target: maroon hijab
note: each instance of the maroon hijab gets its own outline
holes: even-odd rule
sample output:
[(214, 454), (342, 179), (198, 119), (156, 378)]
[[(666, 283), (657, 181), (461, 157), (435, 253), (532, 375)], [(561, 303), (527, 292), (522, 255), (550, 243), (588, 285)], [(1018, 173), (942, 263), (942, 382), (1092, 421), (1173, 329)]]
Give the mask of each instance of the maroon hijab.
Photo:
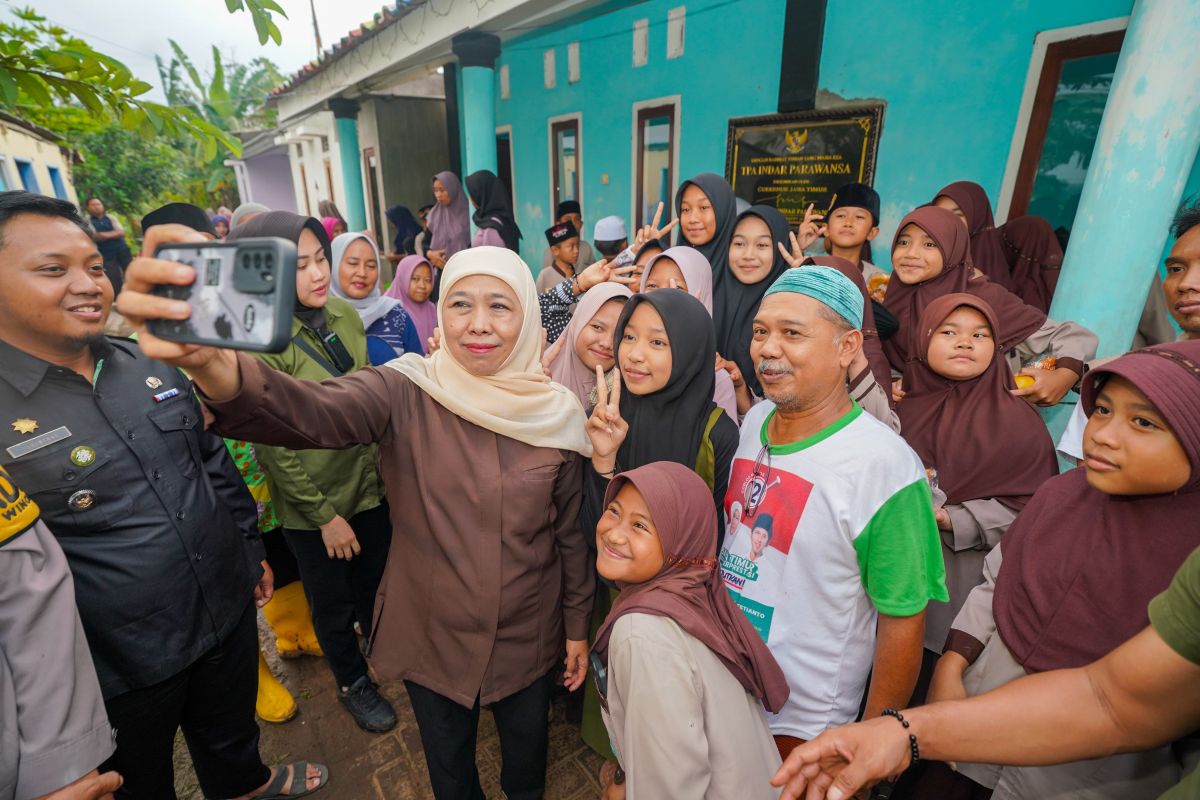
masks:
[(985, 301), (994, 311), (1001, 332), (996, 341), (1003, 355), (1040, 328), (1046, 321), (1045, 313), (1027, 305), (1011, 292), (975, 272), (971, 263), (967, 231), (954, 213), (934, 206), (923, 206), (912, 211), (899, 223), (892, 245), (893, 252), (902, 231), (910, 224), (915, 224), (934, 240), (943, 256), (944, 266), (939, 274), (921, 283), (913, 285), (906, 284), (895, 275), (889, 283), (884, 305), (897, 319), (900, 330), (884, 343), (884, 351), (894, 369), (903, 372), (920, 350), (917, 334), (921, 314), (932, 301), (947, 294), (968, 292)]
[(992, 281), (1007, 289), (1013, 289), (1008, 261), (1003, 247), (1002, 236), (995, 226), (992, 209), (985, 190), (977, 183), (969, 181), (958, 181), (944, 187), (933, 197), (946, 196), (953, 200), (966, 215), (970, 239), (970, 257), (975, 266)]
[(1188, 556), (1200, 543), (1200, 373), (1200, 342), (1188, 341), (1135, 350), (1088, 373), (1083, 382), (1082, 404), (1090, 415), (1105, 378), (1117, 374), (1132, 383), (1160, 411), (1187, 454), (1192, 470), (1187, 485), (1168, 495), (1109, 496), (1087, 484), (1085, 469), (1081, 467), (1050, 480), (1040, 489), (1004, 536), (1002, 564), (992, 602), (998, 633), (1017, 661), (1030, 673), (1085, 665), (1112, 650), (1148, 625), (1147, 603), (1165, 588)]
[(830, 267), (837, 270), (854, 283), (863, 295), (864, 301), (864, 310), (862, 326), (864, 353), (876, 382), (882, 387), (891, 406), (891, 388), (892, 382), (891, 371), (876, 325), (873, 305), (861, 270), (851, 262), (843, 258), (835, 256), (810, 256), (803, 261), (801, 266), (809, 264)]
[(1048, 313), (1058, 280), (1064, 255), (1062, 248), (1049, 222), (1039, 216), (1023, 216), (1007, 222), (1000, 230), (1011, 273), (1012, 289), (1025, 303)]
[(619, 586), (621, 593), (595, 637), (593, 650), (607, 665), (607, 646), (613, 624), (624, 614), (639, 613), (668, 617), (705, 645), (722, 661), (734, 677), (770, 711), (779, 711), (790, 693), (786, 678), (764, 642), (726, 591), (711, 554), (715, 549), (716, 513), (708, 485), (689, 468), (670, 462), (655, 462), (618, 475), (610, 482), (604, 500), (606, 507), (625, 483), (632, 483), (646, 501), (658, 532), (665, 558), (662, 570), (646, 583)]
[(931, 368), (926, 357), (935, 330), (957, 307), (972, 307), (986, 318), (995, 338), (999, 329), (995, 313), (987, 303), (970, 294), (951, 294), (936, 299), (923, 313), (919, 327), (920, 357), (912, 363), (904, 378), (906, 394), (897, 407), (903, 437), (928, 467), (937, 468), (938, 483), (950, 503), (993, 497), (1011, 509), (1021, 510), (1041, 484), (1059, 473), (1054, 444), (1038, 412), (1028, 402), (1009, 393), (1016, 386), (1007, 363), (997, 347), (987, 371), (975, 379), (962, 381), (945, 378)]

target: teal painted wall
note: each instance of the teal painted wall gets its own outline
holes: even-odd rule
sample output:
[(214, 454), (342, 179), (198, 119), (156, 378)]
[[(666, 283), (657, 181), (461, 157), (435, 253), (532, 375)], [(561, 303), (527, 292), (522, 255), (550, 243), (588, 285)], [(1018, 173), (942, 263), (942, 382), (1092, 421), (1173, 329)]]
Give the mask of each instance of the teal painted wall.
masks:
[[(653, 0), (624, 8), (619, 0), (583, 19), (506, 41), (497, 65), (509, 65), (511, 98), (503, 101), (496, 86), (496, 125), (512, 125), (516, 216), (525, 236), (521, 253), (536, 273), (545, 244), (542, 231), (551, 224), (548, 118), (577, 112), (582, 114), (582, 195), (587, 239), (596, 220), (611, 213), (630, 221), (634, 102), (680, 95), (679, 180), (702, 171), (723, 172), (728, 118), (776, 112), (785, 0), (702, 0), (702, 4), (687, 3), (684, 57), (666, 59), (667, 13), (685, 0)], [(900, 218), (952, 180), (971, 179), (983, 185), (995, 204), (999, 196), (1035, 38), (1038, 32), (1130, 15), (1133, 0), (1069, 0), (963, 4), (949, 0), (829, 0), (820, 68), (822, 100), (886, 102), (875, 184), (884, 203), (875, 260), (887, 268), (887, 245)], [(649, 19), (649, 64), (632, 67), (633, 23)], [(567, 44), (580, 41), (581, 81), (568, 83)], [(543, 87), (543, 52), (553, 47), (556, 55), (556, 89)], [(1186, 194), (1200, 193), (1200, 158), (1192, 170)], [(1155, 258), (1162, 243), (1148, 243), (1148, 258)]]
[(1038, 32), (1130, 15), (1132, 0), (1022, 0), (994, 3), (963, 3), (950, 0), (911, 0), (902, 4), (887, 0), (829, 0), (820, 71), (820, 87), (845, 99), (878, 98), (887, 102), (878, 155), (876, 186), (881, 195), (883, 211), (877, 261), (887, 265), (886, 251), (896, 224), (911, 209), (932, 199), (933, 193), (951, 181), (963, 179), (980, 182), (995, 204), (999, 195), (1036, 36)]
[[(512, 125), (517, 220), (524, 234), (522, 255), (536, 273), (546, 244), (543, 232), (552, 222), (548, 118), (578, 112), (582, 113), (582, 191), (586, 236), (590, 242), (594, 221), (608, 215), (619, 215), (630, 225), (634, 102), (680, 95), (679, 169), (682, 179), (702, 171), (723, 173), (728, 118), (776, 112), (785, 0), (699, 0), (652, 0), (506, 42), (497, 65), (510, 66), (511, 99), (502, 101), (498, 85), (496, 125)], [(684, 56), (667, 60), (667, 15), (670, 8), (687, 4)], [(649, 57), (647, 66), (633, 68), (633, 24), (638, 19), (649, 19)], [(556, 53), (556, 89), (544, 89), (543, 52), (553, 46)], [(580, 41), (580, 82), (569, 84), (567, 44)], [(600, 183), (605, 172), (610, 182)]]

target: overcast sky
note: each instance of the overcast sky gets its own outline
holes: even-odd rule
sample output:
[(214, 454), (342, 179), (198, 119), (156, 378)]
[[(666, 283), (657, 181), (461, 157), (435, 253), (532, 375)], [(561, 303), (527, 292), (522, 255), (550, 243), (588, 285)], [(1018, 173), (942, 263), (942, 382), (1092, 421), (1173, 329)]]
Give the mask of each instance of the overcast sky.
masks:
[[(260, 47), (248, 12), (227, 13), (224, 0), (0, 0), (0, 15), (8, 18), (14, 8), (30, 6), (53, 22), (90, 42), (94, 48), (121, 60), (139, 77), (154, 86), (150, 98), (162, 101), (163, 95), (154, 57), (157, 53), (169, 62), (171, 50), (167, 39), (172, 38), (186, 51), (206, 79), (212, 72), (211, 46), (215, 44), (228, 59), (243, 62), (262, 55), (273, 61), (286, 76), (317, 56), (309, 0), (278, 0), (290, 18), (277, 21), (283, 36), (281, 47), (272, 42)], [(384, 0), (314, 0), (323, 46), (327, 49), (331, 44), (368, 19), (385, 4)]]

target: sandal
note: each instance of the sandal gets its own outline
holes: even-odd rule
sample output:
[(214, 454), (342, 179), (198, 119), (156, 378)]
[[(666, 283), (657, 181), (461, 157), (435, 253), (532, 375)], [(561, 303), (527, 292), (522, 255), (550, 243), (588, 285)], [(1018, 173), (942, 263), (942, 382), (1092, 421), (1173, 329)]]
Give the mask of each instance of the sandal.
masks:
[[(290, 764), (278, 766), (271, 780), (263, 790), (262, 794), (255, 796), (252, 800), (285, 800), (309, 795), (324, 787), (327, 783), (329, 778), (328, 768), (324, 765), (302, 761), (297, 761)], [(313, 767), (319, 772), (319, 784), (311, 790), (307, 788), (307, 773), (309, 765)], [(285, 789), (294, 789), (294, 781), (297, 776), (301, 776), (303, 790), (298, 792), (290, 791), (285, 793)]]

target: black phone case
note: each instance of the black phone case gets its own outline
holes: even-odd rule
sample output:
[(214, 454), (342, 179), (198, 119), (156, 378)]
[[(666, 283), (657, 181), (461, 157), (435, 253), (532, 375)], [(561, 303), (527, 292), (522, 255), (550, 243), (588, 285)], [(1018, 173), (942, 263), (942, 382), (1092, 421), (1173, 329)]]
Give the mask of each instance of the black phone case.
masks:
[(229, 242), (214, 241), (202, 244), (167, 244), (156, 249), (155, 258), (184, 263), (196, 269), (196, 281), (190, 286), (161, 285), (154, 289), (154, 294), (189, 302), (192, 306), (192, 317), (182, 321), (158, 319), (149, 321), (149, 330), (157, 337), (178, 342), (260, 352), (282, 352), (290, 340), (295, 298), (296, 248), (292, 242), (278, 237), (252, 237)]

